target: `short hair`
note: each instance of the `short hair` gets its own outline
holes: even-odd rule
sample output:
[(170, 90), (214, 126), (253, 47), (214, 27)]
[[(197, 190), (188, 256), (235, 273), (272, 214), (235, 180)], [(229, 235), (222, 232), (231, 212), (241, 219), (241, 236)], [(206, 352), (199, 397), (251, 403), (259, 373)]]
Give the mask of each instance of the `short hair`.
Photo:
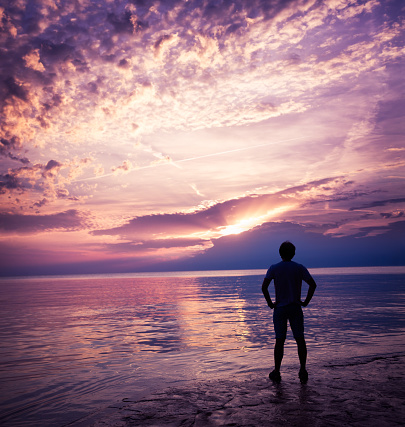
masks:
[(290, 260), (294, 257), (295, 253), (295, 247), (291, 242), (287, 241), (286, 241), (282, 243), (279, 249), (279, 253), (282, 259), (285, 260)]

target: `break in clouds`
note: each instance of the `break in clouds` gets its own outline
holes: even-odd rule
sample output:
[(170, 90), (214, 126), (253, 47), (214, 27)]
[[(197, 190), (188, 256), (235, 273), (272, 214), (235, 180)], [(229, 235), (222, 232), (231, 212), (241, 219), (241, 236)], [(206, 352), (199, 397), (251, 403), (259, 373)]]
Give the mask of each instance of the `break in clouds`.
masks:
[(332, 239), (348, 236), (366, 238), (386, 234), (405, 212), (402, 185), (404, 179), (403, 110), (403, 5), (401, 1), (310, 0), (284, 1), (134, 1), (109, 2), (28, 1), (4, 2), (0, 9), (0, 189), (3, 250), (21, 259), (37, 249), (53, 255), (44, 262), (87, 261), (92, 263), (128, 254), (135, 269), (143, 267), (142, 260), (174, 260), (201, 255), (229, 235), (242, 234), (268, 223), (290, 223)]

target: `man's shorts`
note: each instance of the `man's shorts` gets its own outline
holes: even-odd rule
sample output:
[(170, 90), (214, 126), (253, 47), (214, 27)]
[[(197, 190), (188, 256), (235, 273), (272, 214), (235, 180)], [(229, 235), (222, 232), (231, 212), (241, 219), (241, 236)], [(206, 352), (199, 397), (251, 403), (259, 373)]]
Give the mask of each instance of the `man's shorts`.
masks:
[(304, 337), (304, 319), (301, 305), (294, 303), (288, 305), (279, 307), (275, 306), (273, 313), (273, 320), (276, 337), (276, 339), (286, 339), (287, 329), (287, 320), (289, 321), (292, 332), (295, 339), (299, 338)]

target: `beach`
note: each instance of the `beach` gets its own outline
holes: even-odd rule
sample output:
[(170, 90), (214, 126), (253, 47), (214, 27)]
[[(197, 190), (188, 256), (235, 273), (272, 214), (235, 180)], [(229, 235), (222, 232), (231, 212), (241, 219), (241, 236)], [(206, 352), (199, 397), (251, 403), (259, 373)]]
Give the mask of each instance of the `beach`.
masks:
[(134, 275), (45, 277), (1, 280), (0, 329), (0, 386), (3, 391), (0, 402), (0, 424), (8, 427), (47, 426), (204, 425), (335, 425), (381, 426), (402, 425), (404, 420), (405, 300), (405, 275), (403, 271), (336, 269), (312, 270), (318, 285), (314, 298), (304, 310), (308, 360), (309, 381), (305, 386), (299, 383), (296, 343), (288, 330), (282, 369), (282, 383), (275, 386), (267, 377), (273, 366), (273, 338), (272, 311), (267, 307), (260, 289), (264, 271), (205, 272), (200, 274), (138, 276)]
[(245, 377), (193, 383), (180, 387), (171, 387), (154, 393), (135, 401), (128, 396), (105, 410), (87, 417), (74, 425), (99, 427), (104, 426), (223, 426), (352, 426), (399, 426), (405, 424), (405, 355), (393, 355), (386, 357), (364, 358), (347, 360), (335, 365), (312, 366), (310, 381), (304, 385), (299, 383), (295, 370), (290, 368), (283, 373), (283, 378), (281, 384), (273, 384), (266, 376), (266, 371), (260, 371)]

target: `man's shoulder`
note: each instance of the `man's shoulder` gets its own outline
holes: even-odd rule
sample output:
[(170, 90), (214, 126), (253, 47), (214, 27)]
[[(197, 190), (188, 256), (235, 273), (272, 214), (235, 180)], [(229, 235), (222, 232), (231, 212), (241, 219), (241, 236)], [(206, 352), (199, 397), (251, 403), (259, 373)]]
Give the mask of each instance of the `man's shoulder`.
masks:
[(274, 268), (286, 271), (294, 272), (295, 271), (306, 272), (307, 268), (303, 265), (294, 261), (291, 260), (286, 262), (284, 261), (274, 265)]
[(295, 266), (295, 267), (303, 269), (307, 269), (306, 268), (303, 264), (298, 263), (294, 261), (291, 261), (291, 264), (292, 262)]
[(282, 261), (278, 263), (272, 265), (271, 267), (277, 268), (276, 267), (290, 268), (299, 267), (299, 268), (304, 266), (294, 261), (290, 260), (291, 261)]
[(281, 262), (270, 265), (269, 270), (269, 271), (271, 270), (275, 270), (279, 268), (280, 268), (283, 263), (283, 261), (281, 261)]
[(303, 273), (305, 274), (309, 274), (308, 269), (302, 264), (295, 262), (294, 261), (295, 267), (295, 268), (299, 270)]
[(270, 268), (275, 268), (283, 263), (282, 261), (271, 265)]
[(268, 269), (266, 275), (266, 277), (271, 279), (274, 278), (274, 274), (279, 270), (279, 265), (282, 263), (278, 263), (276, 264), (272, 264)]
[(307, 271), (306, 267), (303, 265), (291, 260), (292, 261), (282, 261), (278, 263), (274, 264), (271, 265), (268, 270), (269, 272), (273, 272), (278, 270), (281, 271), (298, 271), (296, 270), (303, 271)]

